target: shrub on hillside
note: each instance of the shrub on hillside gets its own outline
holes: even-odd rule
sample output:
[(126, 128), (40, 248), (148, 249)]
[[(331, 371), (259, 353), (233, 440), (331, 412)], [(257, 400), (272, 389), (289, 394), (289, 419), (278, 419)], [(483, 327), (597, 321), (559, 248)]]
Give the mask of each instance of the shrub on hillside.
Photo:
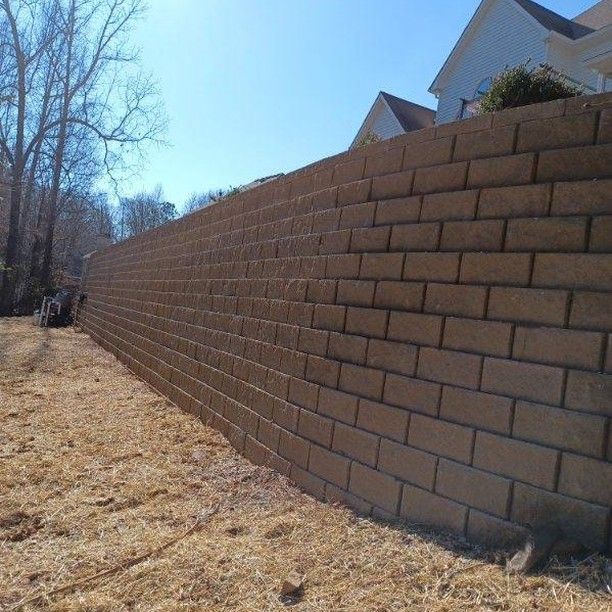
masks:
[(370, 131), (369, 131), (360, 138), (355, 144), (355, 148), (366, 146), (370, 144), (376, 143), (381, 141), (381, 138), (376, 134)]
[(549, 65), (545, 64), (533, 69), (528, 69), (528, 62), (516, 67), (507, 69), (495, 77), (489, 89), (482, 97), (479, 102), (478, 113), (482, 114), (495, 111), (565, 98), (573, 97), (583, 94), (583, 90), (569, 82), (568, 78), (554, 69)]

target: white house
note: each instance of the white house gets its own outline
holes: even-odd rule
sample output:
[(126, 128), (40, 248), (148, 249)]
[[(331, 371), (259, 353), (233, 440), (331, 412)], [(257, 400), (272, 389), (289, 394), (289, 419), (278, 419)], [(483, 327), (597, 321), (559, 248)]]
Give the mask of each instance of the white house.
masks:
[(404, 133), (434, 125), (435, 111), (425, 107), (381, 91), (377, 96), (363, 123), (349, 148), (354, 148), (372, 136), (377, 140), (385, 140)]
[(530, 60), (533, 67), (546, 62), (563, 73), (589, 93), (612, 90), (612, 0), (603, 0), (572, 19), (566, 18), (530, 0), (482, 0), (429, 89), (439, 99), (435, 121), (438, 125), (471, 115), (478, 99), (489, 87), (493, 77), (506, 68), (518, 65)]

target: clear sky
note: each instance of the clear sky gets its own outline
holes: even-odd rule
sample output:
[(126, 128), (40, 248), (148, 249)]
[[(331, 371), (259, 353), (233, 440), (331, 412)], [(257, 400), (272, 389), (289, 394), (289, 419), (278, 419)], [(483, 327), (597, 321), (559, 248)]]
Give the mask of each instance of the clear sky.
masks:
[[(124, 187), (127, 192), (162, 184), (167, 199), (180, 207), (192, 192), (247, 183), (258, 177), (292, 170), (347, 148), (380, 89), (435, 109), (436, 99), (426, 91), (478, 4), (478, 0), (151, 0), (147, 16), (135, 27), (134, 42), (142, 48), (143, 66), (157, 78), (169, 120), (168, 148), (150, 151), (149, 160), (140, 177)], [(593, 4), (596, 0), (541, 0), (541, 4), (571, 18)]]

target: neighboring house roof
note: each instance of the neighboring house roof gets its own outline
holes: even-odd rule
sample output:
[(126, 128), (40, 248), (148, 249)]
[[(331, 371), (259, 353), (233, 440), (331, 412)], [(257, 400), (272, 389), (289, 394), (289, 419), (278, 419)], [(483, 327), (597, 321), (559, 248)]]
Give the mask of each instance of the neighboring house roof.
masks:
[(432, 126), (434, 123), (435, 111), (421, 105), (406, 100), (382, 91), (381, 90), (380, 94), (385, 100), (404, 130), (408, 132)]
[(423, 106), (392, 95), (386, 92), (380, 91), (365, 118), (349, 148), (354, 148), (363, 136), (370, 132), (378, 132), (372, 128), (381, 113), (387, 113), (393, 124), (391, 133), (376, 133), (376, 135), (384, 140), (391, 137), (434, 125), (435, 111)]
[(567, 37), (574, 40), (593, 32), (593, 29), (564, 17), (530, 0), (513, 0), (518, 4), (533, 17), (544, 27), (550, 31), (554, 31)]
[(572, 21), (597, 30), (606, 26), (612, 24), (612, 0), (601, 0), (599, 2), (575, 17), (574, 17)]

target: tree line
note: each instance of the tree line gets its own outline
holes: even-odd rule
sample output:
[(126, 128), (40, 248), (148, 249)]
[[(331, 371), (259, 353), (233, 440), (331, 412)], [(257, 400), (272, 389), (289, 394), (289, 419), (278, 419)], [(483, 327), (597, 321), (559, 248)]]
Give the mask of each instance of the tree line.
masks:
[[(136, 171), (147, 143), (159, 142), (166, 124), (155, 83), (141, 68), (138, 55), (129, 38), (134, 24), (145, 8), (142, 0), (0, 0), (0, 316), (30, 310), (32, 305), (57, 282), (59, 273), (69, 274), (77, 264), (69, 259), (97, 247), (96, 242), (101, 236), (110, 239), (117, 235), (117, 210), (111, 205), (100, 185), (117, 185)], [(121, 204), (124, 237), (139, 223), (127, 213), (136, 207), (137, 197)], [(160, 223), (159, 217), (148, 222)], [(174, 213), (166, 207), (167, 216)]]

